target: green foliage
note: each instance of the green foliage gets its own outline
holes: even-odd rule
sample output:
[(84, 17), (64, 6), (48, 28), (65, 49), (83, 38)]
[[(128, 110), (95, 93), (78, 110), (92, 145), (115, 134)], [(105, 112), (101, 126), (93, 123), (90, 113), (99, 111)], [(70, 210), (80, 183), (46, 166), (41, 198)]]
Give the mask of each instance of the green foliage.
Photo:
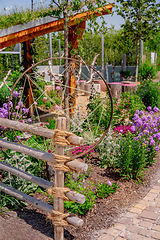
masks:
[(128, 118), (131, 120), (136, 110), (144, 110), (145, 108), (145, 106), (142, 101), (140, 97), (136, 94), (132, 92), (123, 92), (121, 96), (121, 100), (119, 101), (118, 102), (116, 98), (114, 101), (114, 114), (113, 118), (114, 120), (114, 124), (117, 125), (124, 123), (124, 121), (127, 117)]
[(139, 81), (140, 80), (147, 80), (151, 78), (151, 79), (155, 79), (156, 77), (156, 73), (157, 73), (155, 65), (153, 65), (148, 61), (143, 62), (139, 67), (138, 72)]
[(142, 179), (143, 175), (143, 171), (147, 164), (147, 150), (146, 145), (142, 144), (134, 139), (135, 136), (129, 132), (128, 132), (126, 136), (120, 139), (119, 143), (120, 145), (120, 150), (119, 148), (120, 153), (118, 159), (117, 170), (120, 174), (124, 179)]
[(121, 70), (120, 73), (122, 77), (126, 78), (131, 76), (131, 71), (129, 70), (123, 71), (125, 70)]
[(153, 33), (157, 32), (158, 28), (159, 19), (160, 7), (160, 3), (156, 3), (156, 1), (154, 0), (150, 1), (146, 0), (141, 0), (139, 1), (135, 0), (129, 1), (131, 0), (117, 0), (117, 2), (121, 4), (118, 6), (117, 4), (117, 9), (118, 15), (122, 16), (125, 20), (125, 22), (123, 25), (127, 32), (132, 35), (133, 41), (134, 43), (134, 40), (139, 40), (143, 38), (144, 40), (148, 38), (149, 38), (151, 31), (153, 35)]
[(141, 83), (138, 87), (137, 92), (137, 94), (141, 99), (146, 107), (150, 106), (154, 108), (155, 107), (159, 107), (160, 100), (160, 96), (159, 92), (160, 92), (159, 88), (159, 84), (157, 83), (155, 83), (150, 79), (148, 80), (141, 81)]
[(109, 195), (113, 193), (115, 193), (118, 188), (118, 187), (117, 183), (113, 183), (113, 184), (109, 181), (107, 181), (108, 183), (105, 182), (103, 183), (96, 184), (97, 190), (96, 188), (97, 196), (100, 198), (105, 198)]
[(65, 183), (65, 185), (71, 189), (75, 190), (75, 191), (84, 195), (85, 195), (85, 202), (84, 204), (80, 204), (72, 201), (71, 202), (65, 201), (64, 204), (65, 207), (69, 212), (83, 215), (86, 214), (87, 211), (91, 210), (94, 204), (97, 197), (104, 198), (105, 198), (110, 194), (114, 193), (118, 187), (116, 183), (113, 183), (113, 184), (109, 181), (106, 182), (108, 183), (99, 183), (97, 184), (92, 182), (88, 182), (88, 186), (87, 187), (83, 187), (83, 180), (85, 177), (85, 175), (80, 173), (78, 181), (73, 181), (71, 175), (72, 174), (67, 174), (67, 180)]
[(92, 128), (96, 129), (98, 125), (99, 129), (100, 127), (99, 131), (103, 131), (103, 129), (107, 127), (110, 119), (111, 109), (110, 105), (111, 106), (109, 98), (104, 101), (100, 96), (92, 94), (94, 95), (90, 96), (89, 102), (87, 106), (88, 114), (91, 127)]

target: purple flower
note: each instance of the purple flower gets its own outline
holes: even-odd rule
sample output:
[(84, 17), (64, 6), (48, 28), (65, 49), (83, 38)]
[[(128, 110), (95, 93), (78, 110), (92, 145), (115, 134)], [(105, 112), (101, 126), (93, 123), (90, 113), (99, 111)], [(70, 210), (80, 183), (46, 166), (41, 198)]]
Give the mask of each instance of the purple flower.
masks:
[(152, 146), (155, 146), (155, 141), (152, 139), (150, 142), (151, 147)]
[(21, 108), (23, 106), (23, 102), (21, 101), (19, 101), (18, 104)]
[(112, 184), (108, 179), (107, 184), (110, 186), (112, 186)]
[(22, 90), (23, 88), (24, 87), (19, 87), (19, 90)]
[(146, 110), (151, 111), (152, 109), (152, 107), (150, 106), (146, 108), (148, 109)]
[(29, 124), (31, 122), (33, 121), (30, 119), (28, 119)]
[(154, 112), (158, 112), (159, 110), (159, 108), (155, 107), (153, 109)]
[(135, 126), (131, 126), (131, 129), (134, 133), (136, 130)]
[(160, 140), (160, 133), (157, 133), (156, 136), (157, 139)]
[(155, 151), (159, 151), (159, 146), (156, 146)]
[(137, 110), (136, 109), (135, 114), (139, 114), (139, 110)]
[(144, 113), (141, 109), (140, 114), (140, 115), (144, 115)]
[(13, 91), (13, 97), (17, 97), (18, 99), (19, 95), (17, 91)]

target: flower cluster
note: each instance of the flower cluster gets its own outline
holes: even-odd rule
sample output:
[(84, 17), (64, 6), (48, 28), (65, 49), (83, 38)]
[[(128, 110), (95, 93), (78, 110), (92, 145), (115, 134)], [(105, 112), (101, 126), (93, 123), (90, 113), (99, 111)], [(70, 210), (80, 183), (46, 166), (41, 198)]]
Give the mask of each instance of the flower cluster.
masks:
[(131, 126), (127, 125), (123, 125), (125, 126), (121, 125), (116, 127), (112, 130), (116, 133), (127, 134), (128, 131), (133, 132), (133, 129), (132, 131)]
[[(91, 148), (91, 146), (82, 145), (82, 146), (77, 147), (73, 149), (71, 153), (74, 154), (80, 154), (85, 152)], [(92, 154), (91, 153), (95, 152), (94, 149), (91, 150), (85, 155), (88, 156), (91, 154), (92, 157)]]
[[(147, 109), (148, 111), (145, 112), (137, 110), (136, 111), (134, 115), (133, 120), (132, 126), (131, 128), (134, 133), (138, 133), (138, 134), (135, 138), (135, 140), (139, 140), (143, 143), (147, 145), (149, 146), (147, 147), (153, 146), (156, 151), (158, 151), (160, 148), (160, 116), (157, 117), (153, 114), (159, 111), (160, 110), (156, 107), (153, 108), (149, 106)], [(149, 151), (149, 148), (148, 149)]]

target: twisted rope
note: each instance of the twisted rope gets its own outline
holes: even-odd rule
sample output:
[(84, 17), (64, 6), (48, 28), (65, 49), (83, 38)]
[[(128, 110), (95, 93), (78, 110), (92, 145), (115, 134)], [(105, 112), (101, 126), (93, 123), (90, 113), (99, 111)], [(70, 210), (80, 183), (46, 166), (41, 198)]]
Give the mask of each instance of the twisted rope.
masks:
[(70, 199), (64, 194), (72, 190), (68, 189), (70, 188), (64, 187), (53, 187), (52, 185), (52, 187), (48, 189), (48, 194), (50, 195), (54, 195), (54, 196), (62, 199), (66, 201), (70, 201)]
[(75, 135), (75, 134), (65, 131), (60, 131), (62, 130), (55, 129), (55, 133), (52, 140), (53, 140), (54, 143), (61, 146), (67, 146), (72, 144), (66, 139), (70, 136), (73, 135)]
[(52, 210), (52, 214), (48, 214), (47, 216), (47, 220), (48, 219), (52, 221), (53, 225), (58, 226), (65, 226), (69, 225), (67, 221), (65, 220), (63, 220), (69, 216), (71, 215), (69, 213), (67, 214), (62, 213), (58, 211)]

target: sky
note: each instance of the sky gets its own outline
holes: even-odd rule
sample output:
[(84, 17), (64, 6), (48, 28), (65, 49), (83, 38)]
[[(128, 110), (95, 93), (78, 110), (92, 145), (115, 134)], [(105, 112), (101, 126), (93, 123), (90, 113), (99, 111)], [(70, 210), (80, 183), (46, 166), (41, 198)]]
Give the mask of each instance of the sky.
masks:
[[(5, 7), (7, 13), (9, 8), (10, 11), (13, 8), (21, 9), (24, 8), (31, 8), (31, 0), (4, 0), (6, 1), (0, 0), (0, 13), (3, 13)], [(122, 17), (118, 16), (117, 15), (115, 12), (112, 18), (111, 15), (108, 15), (104, 16), (107, 23), (107, 27), (110, 28), (113, 24), (117, 30), (119, 29), (121, 24), (123, 24), (124, 21), (123, 21)], [(50, 3), (52, 1), (48, 0), (41, 0), (43, 1), (37, 0), (33, 0), (33, 2), (37, 7), (40, 2), (44, 5), (46, 5)], [(98, 18), (97, 20), (99, 21)]]

